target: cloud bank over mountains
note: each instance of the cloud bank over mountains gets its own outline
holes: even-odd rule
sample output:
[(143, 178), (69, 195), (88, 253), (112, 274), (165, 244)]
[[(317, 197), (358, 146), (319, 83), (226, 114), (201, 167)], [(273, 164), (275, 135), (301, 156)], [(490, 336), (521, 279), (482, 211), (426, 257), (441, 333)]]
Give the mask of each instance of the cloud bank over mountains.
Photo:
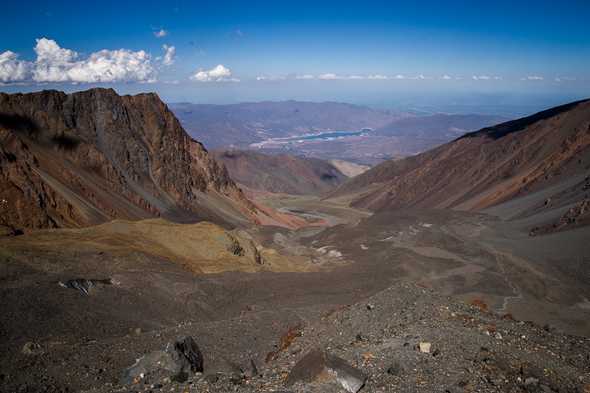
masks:
[[(75, 50), (60, 47), (56, 41), (45, 38), (36, 39), (35, 51), (37, 58), (33, 61), (21, 60), (16, 53), (10, 51), (0, 52), (0, 83), (60, 83), (67, 82), (71, 83), (154, 82), (158, 79), (156, 65), (152, 60), (150, 54), (143, 50), (135, 51), (125, 49), (109, 50), (105, 49), (92, 53), (83, 59)], [(175, 47), (164, 45), (165, 54), (161, 60), (161, 65), (168, 66), (174, 63)]]
[[(34, 50), (37, 59), (30, 61), (21, 59), (17, 53), (9, 50), (0, 53), (0, 84), (89, 83), (152, 83), (158, 81), (158, 75), (162, 70), (175, 64), (176, 47), (165, 43), (161, 46), (163, 53), (154, 58), (144, 50), (135, 51), (127, 49), (109, 50), (105, 49), (82, 56), (74, 50), (61, 47), (54, 39), (38, 38)], [(410, 81), (453, 81), (470, 80), (476, 83), (492, 83), (511, 79), (529, 82), (543, 82), (549, 79), (541, 75), (528, 75), (518, 78), (506, 78), (498, 75), (478, 74), (463, 76), (444, 74), (438, 76), (419, 74), (343, 74), (327, 72), (316, 74), (309, 73), (274, 75), (263, 74), (252, 78), (259, 82), (276, 82), (292, 80), (308, 81), (370, 81), (377, 82), (405, 80)], [(231, 69), (221, 63), (212, 68), (199, 68), (191, 74), (180, 78), (195, 82), (214, 83), (240, 82), (242, 80), (235, 76)], [(558, 76), (549, 80), (553, 83), (575, 81), (576, 77)], [(158, 38), (165, 37), (167, 33), (164, 29), (156, 32)]]

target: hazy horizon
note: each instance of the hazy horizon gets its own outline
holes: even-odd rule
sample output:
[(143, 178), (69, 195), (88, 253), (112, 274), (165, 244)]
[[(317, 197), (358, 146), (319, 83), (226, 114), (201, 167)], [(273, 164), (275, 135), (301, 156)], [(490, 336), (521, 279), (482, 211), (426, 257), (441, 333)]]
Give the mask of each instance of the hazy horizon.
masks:
[[(459, 1), (442, 3), (429, 1), (416, 8), (408, 4), (374, 1), (355, 7), (335, 2), (300, 2), (295, 7), (266, 2), (247, 4), (229, 1), (224, 8), (209, 2), (196, 3), (179, 1), (171, 4), (117, 3), (85, 4), (49, 3), (34, 1), (26, 4), (12, 3), (7, 5), (6, 15), (11, 15), (4, 28), (20, 33), (0, 36), (0, 92), (26, 92), (50, 88), (67, 91), (83, 90), (94, 86), (111, 87), (124, 95), (155, 90), (166, 102), (182, 102), (223, 104), (272, 100), (339, 101), (386, 109), (471, 112), (517, 115), (590, 96), (590, 76), (586, 65), (590, 62), (590, 42), (585, 15), (590, 14), (590, 4), (582, 1), (554, 2), (498, 2), (486, 9)], [(114, 25), (124, 15), (134, 15)]]

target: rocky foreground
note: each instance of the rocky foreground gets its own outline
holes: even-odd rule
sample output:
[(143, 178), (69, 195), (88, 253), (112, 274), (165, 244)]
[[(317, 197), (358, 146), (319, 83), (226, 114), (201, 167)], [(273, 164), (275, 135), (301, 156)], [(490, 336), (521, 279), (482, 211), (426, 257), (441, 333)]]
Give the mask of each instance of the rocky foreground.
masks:
[[(315, 316), (310, 313), (289, 317), (291, 327), (274, 343), (261, 343), (259, 334), (267, 328), (261, 318), (258, 330), (251, 322), (257, 318), (245, 316), (209, 327), (223, 334), (216, 345), (199, 348), (200, 329), (189, 323), (161, 331), (138, 332), (120, 340), (78, 346), (75, 354), (61, 360), (73, 378), (88, 381), (82, 391), (95, 392), (373, 392), (590, 392), (590, 339), (566, 335), (556, 331), (488, 312), (485, 303), (462, 304), (440, 296), (432, 290), (401, 282), (362, 302)], [(4, 373), (0, 385), (2, 391), (66, 391), (53, 383), (51, 377), (43, 374), (41, 365), (58, 362), (49, 348), (29, 342), (14, 359), (14, 365), (37, 365), (26, 382), (16, 386), (11, 383), (11, 376)], [(121, 369), (109, 369), (109, 360), (125, 350), (125, 342), (136, 342), (140, 339), (146, 343), (143, 353), (136, 353), (137, 362)], [(213, 365), (228, 349), (228, 343), (251, 340), (251, 346), (242, 353), (232, 354), (234, 361), (224, 371)], [(95, 347), (102, 347), (102, 369), (90, 365)]]

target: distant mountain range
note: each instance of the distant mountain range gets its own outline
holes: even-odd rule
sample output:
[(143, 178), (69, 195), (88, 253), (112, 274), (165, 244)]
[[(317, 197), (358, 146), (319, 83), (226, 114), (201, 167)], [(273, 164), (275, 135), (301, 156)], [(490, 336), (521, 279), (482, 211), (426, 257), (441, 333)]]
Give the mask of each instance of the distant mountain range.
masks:
[(243, 147), (269, 138), (284, 137), (325, 130), (359, 130), (366, 127), (373, 128), (383, 127), (401, 115), (385, 111), (375, 110), (367, 107), (349, 104), (332, 102), (316, 103), (312, 102), (290, 101), (268, 102), (244, 103), (228, 105), (219, 105), (180, 103), (171, 103), (170, 107), (175, 113), (189, 134), (203, 143), (208, 148), (214, 149), (233, 145)]
[[(331, 102), (318, 103), (293, 101), (236, 104), (232, 105), (180, 104), (169, 104), (191, 137), (203, 142), (207, 148), (218, 149), (231, 147), (240, 149), (253, 148), (254, 143), (266, 153), (316, 157), (322, 159), (341, 159), (362, 164), (374, 164), (393, 157), (401, 157), (415, 154), (451, 140), (467, 132), (508, 120), (502, 117), (476, 114), (439, 114), (418, 116), (414, 114), (378, 110), (362, 106)], [(328, 131), (359, 131), (363, 129), (371, 129), (359, 136), (352, 133), (345, 137), (309, 138), (303, 136)]]

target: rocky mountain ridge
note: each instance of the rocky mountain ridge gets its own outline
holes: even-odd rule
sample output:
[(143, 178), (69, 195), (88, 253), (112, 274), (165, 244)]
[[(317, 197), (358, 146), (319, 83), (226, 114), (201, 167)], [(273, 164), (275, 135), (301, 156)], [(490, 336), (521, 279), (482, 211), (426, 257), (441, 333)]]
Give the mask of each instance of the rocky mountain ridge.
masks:
[(132, 96), (118, 96), (113, 89), (92, 89), (70, 94), (54, 91), (47, 91), (25, 94), (0, 94), (0, 176), (2, 207), (1, 215), (4, 224), (14, 228), (41, 228), (87, 226), (117, 218), (138, 219), (160, 216), (177, 221), (191, 221), (206, 219), (219, 222), (244, 221), (254, 214), (255, 209), (230, 178), (225, 168), (214, 160), (199, 142), (192, 139), (184, 130), (174, 115), (155, 93)]
[(590, 171), (590, 100), (572, 103), (547, 110), (525, 118), (504, 123), (465, 135), (451, 142), (418, 155), (399, 160), (391, 160), (379, 165), (347, 182), (334, 192), (332, 196), (348, 196), (353, 206), (376, 210), (413, 207), (424, 208), (451, 208), (463, 210), (481, 210), (544, 190), (549, 190), (546, 198), (553, 196), (551, 204), (545, 204), (546, 208), (559, 208), (576, 203), (586, 197), (585, 179)]

